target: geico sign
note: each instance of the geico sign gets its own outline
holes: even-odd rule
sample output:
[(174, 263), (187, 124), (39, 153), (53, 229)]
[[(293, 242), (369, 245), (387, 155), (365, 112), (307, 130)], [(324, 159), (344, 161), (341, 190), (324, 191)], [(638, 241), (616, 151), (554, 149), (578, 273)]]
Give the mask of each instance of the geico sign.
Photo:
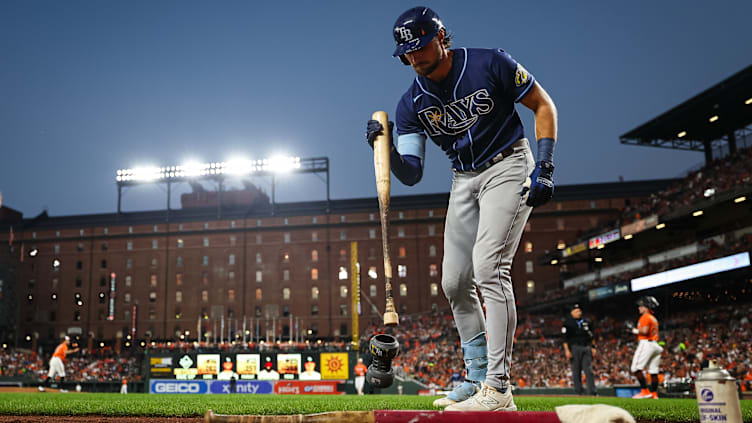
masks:
[(196, 383), (166, 383), (163, 382), (154, 384), (154, 389), (156, 393), (200, 393), (201, 389), (200, 385)]

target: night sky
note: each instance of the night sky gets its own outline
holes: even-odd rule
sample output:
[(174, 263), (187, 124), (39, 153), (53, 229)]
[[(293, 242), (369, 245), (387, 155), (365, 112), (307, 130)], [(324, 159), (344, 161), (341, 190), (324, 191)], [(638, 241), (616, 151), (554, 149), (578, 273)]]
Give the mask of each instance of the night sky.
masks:
[[(116, 169), (148, 165), (177, 165), (190, 160), (205, 162), (227, 160), (234, 157), (263, 158), (278, 154), (330, 158), (332, 199), (376, 197), (372, 154), (364, 139), (365, 123), (373, 111), (382, 109), (393, 115), (399, 97), (410, 85), (415, 72), (391, 57), (394, 45), (391, 30), (397, 15), (416, 4), (402, 2), (100, 1), (0, 1), (0, 185), (4, 204), (32, 217), (47, 209), (51, 216), (112, 212), (116, 211)], [(559, 110), (559, 139), (556, 150), (555, 183), (566, 184), (677, 177), (702, 164), (703, 154), (620, 145), (619, 136), (746, 67), (752, 57), (752, 35), (749, 30), (752, 2), (739, 0), (726, 2), (688, 1), (577, 2), (427, 1), (454, 35), (454, 47), (502, 47), (529, 70), (552, 96)], [(429, 141), (424, 180), (414, 187), (405, 187), (393, 178), (392, 195), (448, 192), (450, 184), (449, 160)], [(277, 201), (325, 200), (325, 184), (313, 175), (293, 175), (278, 179)], [(151, 185), (126, 190), (122, 208), (127, 211), (160, 209), (165, 207), (165, 186)], [(532, 113), (519, 105), (529, 137), (534, 135)], [(178, 194), (191, 189), (186, 183), (174, 186), (173, 208), (179, 204)], [(258, 178), (253, 181), (268, 192), (269, 180)]]

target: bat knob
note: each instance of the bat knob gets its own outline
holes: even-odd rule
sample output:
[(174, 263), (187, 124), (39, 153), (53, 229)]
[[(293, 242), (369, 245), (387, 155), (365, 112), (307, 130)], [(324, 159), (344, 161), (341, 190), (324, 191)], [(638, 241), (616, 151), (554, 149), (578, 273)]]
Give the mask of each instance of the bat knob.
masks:
[(399, 352), (399, 345), (397, 340), (393, 336), (385, 334), (380, 334), (372, 337), (370, 341), (370, 350), (373, 357), (373, 360), (366, 373), (366, 381), (377, 388), (385, 388), (391, 386), (394, 380), (394, 375), (391, 364), (393, 360)]

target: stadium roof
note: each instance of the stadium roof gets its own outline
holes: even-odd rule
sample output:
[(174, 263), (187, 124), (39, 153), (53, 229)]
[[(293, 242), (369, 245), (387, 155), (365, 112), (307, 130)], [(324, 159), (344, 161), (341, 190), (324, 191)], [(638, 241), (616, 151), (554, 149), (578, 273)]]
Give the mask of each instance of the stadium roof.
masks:
[(624, 134), (620, 138), (622, 144), (637, 145), (706, 152), (706, 158), (709, 158), (710, 150), (725, 143), (734, 144), (729, 148), (732, 153), (735, 149), (735, 139), (728, 140), (729, 135), (741, 130), (746, 137), (748, 127), (752, 124), (752, 64), (739, 72), (655, 118)]

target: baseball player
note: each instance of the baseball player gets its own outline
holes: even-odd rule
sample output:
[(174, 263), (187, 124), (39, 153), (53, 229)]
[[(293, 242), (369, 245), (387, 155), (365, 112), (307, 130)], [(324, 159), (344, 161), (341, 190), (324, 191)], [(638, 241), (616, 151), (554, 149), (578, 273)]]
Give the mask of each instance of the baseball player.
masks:
[(355, 379), (355, 387), (357, 391), (358, 395), (364, 395), (363, 391), (367, 369), (363, 362), (363, 358), (358, 358), (358, 364), (354, 367)]
[[(638, 327), (631, 329), (633, 333), (638, 336), (638, 345), (633, 358), (630, 370), (635, 376), (639, 382), (642, 391), (632, 397), (641, 399), (650, 398), (657, 399), (658, 374), (661, 354), (663, 349), (658, 343), (658, 321), (653, 314), (655, 309), (659, 306), (658, 300), (651, 296), (643, 296), (637, 302), (638, 308), (641, 315), (638, 322)], [(651, 384), (648, 390), (646, 380), (642, 370), (646, 368), (651, 377)]]
[[(396, 126), (397, 142), (391, 146), (391, 170), (400, 181), (407, 185), (415, 185), (422, 178), (425, 144), (427, 136), (446, 153), (454, 173), (445, 225), (442, 288), (449, 301), (459, 333), (466, 370), (465, 380), (446, 397), (435, 401), (435, 406), (447, 406), (446, 410), (516, 410), (509, 385), (513, 340), (517, 318), (510, 268), (526, 222), (533, 208), (549, 201), (553, 193), (553, 155), (557, 129), (557, 113), (553, 101), (532, 75), (502, 49), (450, 49), (451, 39), (438, 15), (430, 8), (418, 7), (405, 11), (396, 21), (392, 31), (397, 45), (394, 55), (418, 74), (397, 105), (395, 124), (386, 129), (376, 121), (368, 121), (366, 136), (369, 143), (386, 130), (392, 142), (392, 126)], [(539, 156), (534, 160), (515, 105), (518, 101), (534, 112)], [(486, 320), (475, 288), (480, 289), (488, 312)]]
[(67, 355), (79, 351), (79, 348), (69, 349), (71, 341), (69, 336), (65, 336), (64, 340), (55, 349), (49, 363), (49, 371), (47, 377), (43, 383), (37, 387), (40, 392), (45, 392), (45, 387), (48, 387), (51, 382), (55, 381), (58, 375), (60, 378), (60, 392), (69, 392), (62, 388), (65, 376), (65, 369), (64, 364)]

